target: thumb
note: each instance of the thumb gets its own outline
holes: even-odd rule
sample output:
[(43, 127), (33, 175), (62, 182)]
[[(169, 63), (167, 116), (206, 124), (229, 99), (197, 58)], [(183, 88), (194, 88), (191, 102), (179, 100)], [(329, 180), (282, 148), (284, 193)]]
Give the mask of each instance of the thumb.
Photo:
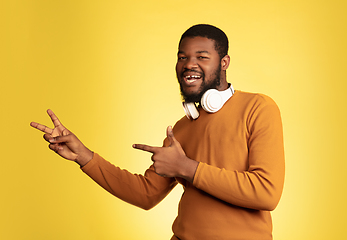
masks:
[(170, 146), (176, 142), (176, 140), (174, 136), (173, 131), (171, 126), (168, 126), (167, 129), (167, 138), (168, 138), (170, 142)]
[(182, 155), (186, 156), (186, 155), (183, 149), (182, 148), (181, 144), (179, 142), (174, 136), (173, 130), (171, 126), (170, 125), (167, 129), (167, 137), (170, 142), (170, 143), (169, 147), (173, 147)]

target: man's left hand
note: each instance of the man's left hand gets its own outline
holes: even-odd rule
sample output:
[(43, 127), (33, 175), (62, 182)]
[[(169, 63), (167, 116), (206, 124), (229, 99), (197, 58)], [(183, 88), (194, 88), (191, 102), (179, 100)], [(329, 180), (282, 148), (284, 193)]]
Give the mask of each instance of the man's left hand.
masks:
[(157, 147), (141, 144), (134, 144), (133, 148), (153, 153), (152, 159), (155, 170), (158, 175), (165, 177), (180, 177), (192, 182), (198, 165), (198, 162), (187, 157), (179, 142), (175, 139), (171, 125), (167, 129), (167, 137), (171, 144), (167, 147)]

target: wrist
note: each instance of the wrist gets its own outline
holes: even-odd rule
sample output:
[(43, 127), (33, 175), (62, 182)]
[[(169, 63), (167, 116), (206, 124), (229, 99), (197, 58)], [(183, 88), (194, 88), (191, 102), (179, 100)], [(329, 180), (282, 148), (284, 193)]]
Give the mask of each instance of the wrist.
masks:
[(86, 165), (89, 161), (93, 159), (94, 155), (94, 154), (95, 153), (90, 150), (86, 148), (86, 151), (85, 151), (77, 156), (75, 160), (76, 163), (80, 165), (80, 167), (82, 167)]
[(184, 165), (182, 167), (180, 173), (180, 177), (192, 183), (194, 179), (195, 173), (197, 169), (199, 162), (198, 162), (187, 157), (187, 158)]

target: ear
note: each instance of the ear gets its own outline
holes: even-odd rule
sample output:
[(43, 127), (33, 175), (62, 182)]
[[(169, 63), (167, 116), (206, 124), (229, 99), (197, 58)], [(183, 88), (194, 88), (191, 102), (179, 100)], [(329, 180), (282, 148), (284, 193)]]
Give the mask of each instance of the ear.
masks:
[(227, 70), (228, 66), (229, 68), (230, 61), (230, 57), (229, 55), (225, 55), (221, 60), (221, 70)]

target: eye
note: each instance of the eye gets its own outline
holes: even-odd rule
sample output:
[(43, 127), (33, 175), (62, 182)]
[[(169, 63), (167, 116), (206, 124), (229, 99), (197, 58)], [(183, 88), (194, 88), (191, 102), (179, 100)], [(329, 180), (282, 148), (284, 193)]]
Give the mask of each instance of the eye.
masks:
[(186, 57), (182, 56), (178, 56), (178, 60), (183, 60), (188, 59)]
[(209, 58), (205, 56), (204, 56), (199, 56), (198, 59), (204, 60)]

